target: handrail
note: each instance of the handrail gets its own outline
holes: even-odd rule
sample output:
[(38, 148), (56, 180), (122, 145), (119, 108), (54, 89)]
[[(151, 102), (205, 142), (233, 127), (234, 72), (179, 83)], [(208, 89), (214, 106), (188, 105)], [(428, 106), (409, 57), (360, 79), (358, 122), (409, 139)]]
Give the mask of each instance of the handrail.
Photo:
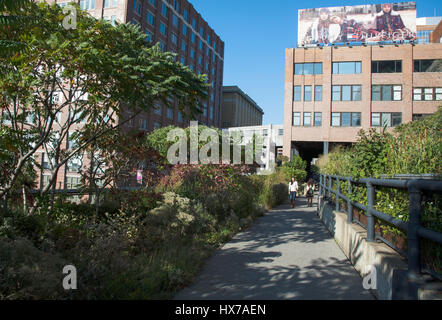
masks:
[[(339, 211), (339, 199), (344, 199), (347, 203), (347, 222), (352, 224), (353, 220), (352, 208), (356, 207), (366, 212), (367, 218), (367, 242), (375, 242), (375, 233), (374, 216), (389, 223), (406, 232), (408, 243), (408, 271), (410, 279), (418, 279), (421, 273), (420, 254), (420, 239), (423, 238), (442, 244), (442, 233), (437, 232), (423, 227), (421, 223), (421, 210), (422, 192), (425, 191), (438, 194), (442, 194), (442, 180), (414, 179), (406, 180), (369, 178), (354, 180), (348, 177), (320, 174), (320, 183), (319, 196), (325, 196), (326, 192), (329, 198), (331, 193), (336, 195), (336, 210)], [(406, 222), (374, 209), (375, 201), (375, 186), (408, 190), (410, 203), (409, 206), (409, 221)], [(348, 193), (351, 194), (351, 188), (353, 184), (365, 184), (367, 188), (367, 205), (352, 201), (350, 198), (340, 192), (339, 187), (339, 181), (345, 181), (349, 182)], [(336, 180), (336, 189), (332, 189), (333, 180)]]

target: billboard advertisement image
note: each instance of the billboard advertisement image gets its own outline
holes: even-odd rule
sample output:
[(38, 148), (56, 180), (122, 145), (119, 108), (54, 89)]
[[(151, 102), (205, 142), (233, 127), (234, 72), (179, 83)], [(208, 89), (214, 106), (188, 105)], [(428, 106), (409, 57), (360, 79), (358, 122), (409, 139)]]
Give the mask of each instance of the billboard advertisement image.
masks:
[(416, 39), (416, 2), (402, 2), (400, 3), (390, 3), (367, 5), (307, 9), (298, 10), (298, 46), (313, 44), (323, 44), (355, 42), (403, 41), (410, 41)]

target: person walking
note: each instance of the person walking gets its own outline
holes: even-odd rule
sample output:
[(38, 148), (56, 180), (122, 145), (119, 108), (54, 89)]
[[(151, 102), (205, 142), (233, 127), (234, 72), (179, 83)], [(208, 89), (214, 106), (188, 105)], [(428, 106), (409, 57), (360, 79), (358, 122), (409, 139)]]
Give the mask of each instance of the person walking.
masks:
[(290, 202), (291, 208), (294, 208), (295, 202), (296, 194), (298, 190), (298, 184), (294, 177), (292, 177), (290, 182), (289, 183), (288, 189), (290, 197)]
[(307, 206), (312, 207), (313, 204), (312, 204), (314, 192), (314, 180), (310, 178), (308, 181), (307, 186), (306, 194), (307, 200)]

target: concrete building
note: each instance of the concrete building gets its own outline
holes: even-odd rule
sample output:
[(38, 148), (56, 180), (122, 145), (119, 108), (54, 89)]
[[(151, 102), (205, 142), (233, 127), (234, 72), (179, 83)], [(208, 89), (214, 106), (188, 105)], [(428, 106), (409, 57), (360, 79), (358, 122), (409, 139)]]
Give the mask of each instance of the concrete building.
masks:
[[(284, 115), (284, 155), (290, 157), (294, 154), (298, 153), (309, 162), (320, 154), (326, 154), (335, 145), (350, 144), (356, 142), (358, 133), (361, 129), (380, 128), (386, 125), (388, 130), (397, 125), (419, 119), (435, 112), (442, 103), (442, 43), (431, 43), (423, 38), (432, 39), (431, 33), (420, 33), (419, 43), (387, 43), (356, 45), (294, 48), (286, 49)], [(440, 23), (440, 18), (421, 21), (420, 31), (424, 32), (422, 23)], [(436, 32), (437, 28), (432, 24), (427, 28)]]
[(244, 146), (252, 142), (254, 136), (259, 136), (263, 138), (263, 144), (261, 160), (263, 164), (262, 164), (260, 169), (258, 169), (258, 173), (268, 170), (271, 170), (275, 164), (277, 155), (282, 155), (283, 149), (283, 125), (264, 125), (260, 126), (252, 126), (232, 127), (227, 129), (223, 129), (223, 132), (228, 132), (231, 137), (235, 137), (233, 133), (238, 133), (241, 138), (240, 145)]
[(252, 99), (237, 86), (224, 86), (222, 89), (222, 108), (221, 124), (223, 128), (233, 127), (254, 126), (259, 126), (262, 124), (263, 110), (258, 106), (256, 102)]
[[(63, 7), (72, 2), (79, 3), (80, 7), (96, 18), (113, 22), (138, 24), (146, 35), (146, 40), (160, 43), (161, 50), (178, 53), (177, 60), (186, 65), (199, 74), (207, 74), (211, 87), (208, 94), (208, 101), (204, 103), (203, 112), (197, 120), (201, 123), (210, 126), (221, 127), (221, 104), (223, 77), (224, 55), (224, 42), (187, 0), (55, 0), (45, 0), (49, 3), (56, 3)], [(167, 108), (159, 103), (150, 114), (144, 114), (135, 120), (132, 126), (144, 131), (151, 131), (157, 128), (169, 125), (188, 126), (189, 124), (178, 109), (174, 101), (171, 108)]]

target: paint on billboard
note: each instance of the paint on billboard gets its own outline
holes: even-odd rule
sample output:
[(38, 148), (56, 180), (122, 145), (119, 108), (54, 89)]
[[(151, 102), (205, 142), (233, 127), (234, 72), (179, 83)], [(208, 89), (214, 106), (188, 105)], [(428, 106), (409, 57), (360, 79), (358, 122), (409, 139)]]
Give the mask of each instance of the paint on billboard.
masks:
[(355, 42), (405, 41), (416, 40), (416, 2), (402, 2), (400, 3), (390, 3), (367, 5), (307, 9), (298, 10), (298, 46), (313, 44), (323, 44)]

